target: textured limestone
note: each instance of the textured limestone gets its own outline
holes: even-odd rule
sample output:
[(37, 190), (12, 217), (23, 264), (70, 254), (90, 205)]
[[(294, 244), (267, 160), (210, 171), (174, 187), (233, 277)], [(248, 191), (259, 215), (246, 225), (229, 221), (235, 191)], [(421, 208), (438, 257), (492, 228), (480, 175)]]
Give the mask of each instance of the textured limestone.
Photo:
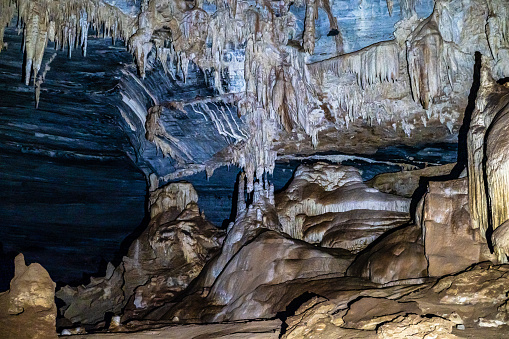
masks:
[(151, 218), (153, 218), (163, 212), (167, 212), (171, 209), (175, 209), (178, 211), (184, 210), (188, 204), (194, 202), (195, 204), (198, 200), (198, 196), (192, 184), (185, 182), (180, 182), (178, 183), (170, 183), (150, 193), (149, 202), (150, 206), (149, 206)]
[[(309, 289), (318, 290), (331, 289), (330, 284), (334, 277), (342, 277), (354, 257), (346, 251), (334, 249), (323, 249), (282, 234), (274, 206), (273, 190), (267, 182), (255, 182), (253, 202), (248, 207), (240, 194), (236, 221), (230, 225), (220, 254), (208, 263), (182, 302), (174, 304), (168, 303), (149, 315), (149, 319), (165, 319), (170, 320), (176, 317), (182, 321), (191, 322), (196, 321), (211, 322), (273, 317), (295, 298)], [(240, 176), (239, 191), (244, 192), (244, 176)]]
[[(507, 133), (506, 123), (508, 115), (509, 92), (505, 86), (498, 85), (493, 79), (493, 75), (488, 66), (488, 59), (483, 57), (481, 72), (481, 82), (475, 109), (472, 114), (472, 119), (468, 136), (469, 180), (470, 210), (475, 228), (479, 228), (483, 238), (490, 227), (495, 230), (507, 220), (509, 216), (506, 204), (506, 191), (508, 187), (506, 177), (507, 156), (505, 155), (507, 146), (506, 137)], [(507, 257), (504, 249), (506, 244), (502, 236), (499, 240), (493, 237), (492, 241), (497, 243), (495, 249), (499, 262), (507, 262)], [(502, 232), (497, 232), (497, 235), (502, 235)]]
[(196, 203), (193, 199), (197, 200), (196, 192), (190, 183), (174, 183), (152, 192), (150, 199), (153, 217), (147, 228), (132, 244), (119, 266), (115, 267), (109, 263), (105, 278), (91, 278), (91, 282), (86, 286), (71, 287), (67, 286), (57, 292), (57, 296), (67, 304), (62, 309), (63, 315), (72, 322), (92, 325), (100, 323), (108, 312), (118, 315), (123, 314), (125, 320), (141, 318), (151, 310), (172, 299), (182, 292), (199, 273), (205, 264), (218, 250), (222, 242), (223, 233), (203, 218)]
[[(357, 337), (358, 331), (343, 332), (347, 328), (364, 328), (363, 335), (367, 337), (388, 338), (427, 338), (434, 337), (443, 338), (470, 337), (478, 335), (488, 338), (496, 338), (504, 335), (507, 321), (506, 302), (508, 265), (494, 266), (483, 262), (455, 275), (447, 276), (438, 280), (418, 285), (396, 286), (381, 289), (343, 292), (328, 300), (316, 299), (312, 302), (304, 303), (287, 322), (288, 330), (283, 338), (311, 337), (323, 338), (334, 337), (349, 337), (345, 333), (350, 333), (352, 337)], [(493, 331), (478, 331), (479, 327), (494, 326), (499, 328)], [(454, 331), (453, 327), (463, 325), (464, 331)]]
[[(162, 67), (170, 77), (186, 81), (190, 72), (197, 68), (207, 74), (217, 94), (215, 98), (203, 100), (204, 106), (193, 106), (193, 100), (184, 100), (180, 105), (207, 115), (207, 105), (228, 101), (222, 98), (232, 97), (238, 114), (245, 122), (246, 129), (240, 133), (217, 105), (214, 120), (219, 133), (228, 139), (228, 145), (217, 160), (236, 164), (245, 169), (248, 179), (248, 190), (251, 191), (254, 178), (273, 171), (277, 153), (288, 153), (296, 149), (310, 151), (314, 146), (323, 149), (349, 147), (365, 153), (369, 148), (398, 142), (422, 142), (433, 134), (435, 140), (445, 141), (457, 134), (467, 100), (466, 95), (471, 84), (475, 50), (490, 56), (489, 66), (497, 79), (508, 76), (507, 0), (455, 2), (448, 0), (438, 1), (430, 18), (420, 19), (416, 16), (415, 1), (403, 1), (400, 6), (405, 18), (396, 25), (395, 39), (378, 43), (348, 54), (342, 54), (341, 28), (332, 13), (330, 1), (297, 1), (292, 7), (306, 6), (300, 18), (290, 8), (291, 3), (257, 5), (244, 1), (228, 1), (206, 7), (202, 1), (168, 3), (164, 1), (142, 1), (140, 11), (135, 15), (125, 14), (119, 8), (100, 1), (52, 1), (41, 0), (30, 2), (20, 0), (14, 3), (24, 24), (27, 77), (38, 74), (46, 41), (54, 38), (60, 46), (87, 48), (87, 27), (93, 27), (105, 35), (122, 38), (135, 58), (142, 79), (153, 67)], [(323, 38), (324, 32), (316, 31), (316, 22), (322, 10), (327, 17), (338, 56), (307, 65), (317, 38)], [(186, 149), (181, 149), (176, 136), (169, 134), (151, 138), (163, 154), (175, 157), (184, 170), (196, 167)], [(149, 95), (151, 103), (133, 108), (143, 127), (150, 114), (146, 109), (161, 105), (157, 96)], [(356, 142), (337, 146), (338, 136), (356, 136)], [(2, 13), (13, 13), (11, 1), (2, 1)], [(148, 124), (149, 134), (157, 135), (158, 124)], [(387, 10), (392, 13), (393, 1), (387, 1)], [(124, 101), (135, 102), (137, 98), (127, 97)], [(205, 165), (202, 161), (199, 167), (202, 171)], [(2, 15), (3, 22), (10, 15)], [(135, 126), (130, 120), (126, 125)]]
[(410, 198), (414, 193), (420, 184), (421, 180), (439, 176), (444, 176), (449, 175), (456, 164), (454, 163), (438, 166), (430, 166), (423, 169), (415, 170), (404, 170), (400, 172), (390, 173), (383, 173), (376, 176), (365, 183), (369, 186), (375, 188), (382, 192), (392, 194), (398, 195)]
[(408, 220), (409, 200), (404, 198), (382, 193), (375, 189), (367, 187), (362, 181), (359, 171), (352, 167), (322, 163), (316, 163), (312, 165), (302, 165), (297, 169), (291, 182), (285, 190), (277, 195), (276, 202), (278, 213), (284, 232), (295, 238), (314, 243), (320, 243), (327, 247), (339, 247), (354, 251), (362, 250), (378, 236), (391, 228), (405, 222), (405, 215)]
[(414, 339), (437, 338), (452, 339), (457, 338), (461, 338), (451, 333), (454, 325), (455, 325), (452, 321), (436, 316), (431, 317), (427, 316), (421, 316), (414, 314), (400, 316), (387, 323), (381, 325), (377, 330), (378, 338), (384, 339), (393, 338), (410, 338)]
[(20, 254), (15, 258), (15, 275), (11, 282), (9, 291), (0, 294), (0, 337), (7, 339), (30, 338), (38, 339), (57, 338), (56, 329), (56, 320), (57, 310), (54, 299), (55, 295), (55, 284), (51, 279), (48, 273), (43, 267), (36, 263), (25, 266), (24, 255)]

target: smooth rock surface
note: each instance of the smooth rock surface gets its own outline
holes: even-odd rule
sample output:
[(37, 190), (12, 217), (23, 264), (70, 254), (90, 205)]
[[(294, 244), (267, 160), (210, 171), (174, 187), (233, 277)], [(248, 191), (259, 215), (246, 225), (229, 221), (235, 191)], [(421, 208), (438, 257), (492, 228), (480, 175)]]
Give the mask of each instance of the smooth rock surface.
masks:
[[(400, 224), (409, 211), (410, 201), (405, 198), (382, 193), (375, 189), (367, 187), (363, 182), (359, 172), (356, 168), (319, 162), (312, 165), (301, 165), (296, 171), (292, 180), (286, 189), (276, 196), (276, 205), (278, 213), (284, 232), (295, 238), (332, 247), (339, 247), (354, 251), (360, 251), (385, 231)], [(309, 217), (324, 216), (313, 220)]]
[(411, 198), (414, 193), (419, 186), (422, 180), (432, 177), (443, 176), (449, 175), (457, 163), (452, 163), (440, 166), (431, 166), (418, 170), (404, 171), (393, 173), (385, 173), (377, 175), (372, 179), (366, 182), (367, 185), (375, 188), (382, 192), (398, 195)]
[(417, 212), (422, 214), (419, 218), (421, 222), (425, 252), (429, 264), (428, 269), (429, 275), (437, 277), (460, 271), (475, 263), (488, 260), (496, 261), (495, 257), (491, 255), (486, 241), (481, 235), (479, 229), (474, 228), (471, 219), (468, 205), (469, 201), (468, 194), (468, 178), (442, 182), (429, 182), (428, 191), (418, 208), (423, 207)]
[(409, 279), (422, 278), (428, 276), (428, 263), (425, 256), (422, 240), (421, 228), (414, 225), (410, 225), (387, 234), (381, 237), (367, 249), (359, 254), (347, 271), (347, 275), (362, 277), (377, 283), (383, 284), (395, 281)]

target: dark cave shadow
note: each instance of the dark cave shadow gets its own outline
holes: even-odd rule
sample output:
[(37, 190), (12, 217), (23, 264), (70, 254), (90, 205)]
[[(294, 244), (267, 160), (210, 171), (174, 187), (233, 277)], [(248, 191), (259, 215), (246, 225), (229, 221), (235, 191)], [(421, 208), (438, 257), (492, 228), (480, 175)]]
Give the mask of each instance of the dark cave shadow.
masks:
[(0, 293), (9, 290), (10, 286), (10, 282), (14, 276), (15, 269), (14, 264), (14, 260), (18, 253), (14, 252), (15, 251), (4, 252), (3, 242), (0, 242)]
[(304, 292), (304, 293), (292, 300), (286, 307), (285, 311), (281, 311), (277, 313), (275, 318), (280, 319), (282, 323), (281, 327), (281, 331), (279, 337), (280, 339), (285, 334), (288, 328), (286, 321), (289, 317), (294, 316), (299, 307), (314, 297), (320, 297), (318, 294), (310, 292)]
[(472, 84), (468, 98), (468, 103), (465, 110), (463, 121), (458, 133), (458, 147), (457, 162), (456, 164), (449, 174), (445, 175), (430, 177), (421, 177), (419, 181), (419, 186), (414, 192), (411, 198), (410, 211), (410, 215), (414, 217), (419, 202), (427, 192), (428, 186), (430, 181), (446, 181), (458, 179), (465, 168), (467, 168), (468, 162), (468, 154), (467, 139), (473, 112), (475, 108), (475, 104), (480, 86), (481, 62), (481, 53), (477, 51), (474, 56), (475, 60), (473, 72), (473, 79)]
[(497, 79), (497, 83), (500, 85), (506, 85), (504, 84), (509, 83), (509, 77), (504, 77), (506, 78), (502, 78), (498, 80)]
[(116, 266), (117, 266), (122, 262), (122, 258), (127, 255), (130, 247), (133, 242), (140, 237), (140, 236), (147, 228), (151, 219), (150, 215), (149, 206), (149, 199), (150, 193), (147, 185), (145, 197), (144, 212), (144, 217), (138, 227), (122, 241), (119, 250), (115, 254), (115, 256), (111, 263)]
[(234, 222), (236, 218), (238, 205), (238, 198), (240, 193), (239, 190), (239, 182), (242, 171), (240, 171), (237, 175), (233, 190), (232, 199), (232, 205), (229, 218), (224, 220), (223, 220), (222, 224), (220, 228), (225, 229), (227, 228), (230, 222)]

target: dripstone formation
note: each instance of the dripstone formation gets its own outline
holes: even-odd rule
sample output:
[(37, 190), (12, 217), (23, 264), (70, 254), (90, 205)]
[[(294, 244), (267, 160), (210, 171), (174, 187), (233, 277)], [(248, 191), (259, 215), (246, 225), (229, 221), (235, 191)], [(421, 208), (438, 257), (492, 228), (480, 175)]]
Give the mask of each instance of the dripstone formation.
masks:
[[(45, 103), (53, 92), (52, 66), (62, 52), (70, 58), (77, 48), (84, 57), (98, 51), (124, 59), (110, 65), (112, 88), (99, 87), (101, 80), (81, 78), (76, 83), (99, 89), (85, 92), (112, 112), (112, 120), (126, 142), (110, 146), (146, 176), (146, 221), (131, 236), (123, 254), (83, 284), (63, 284), (56, 289), (48, 273), (38, 264), (25, 265), (23, 255), (15, 258), (15, 274), (8, 292), (0, 293), (0, 338), (51, 338), (58, 334), (92, 337), (147, 338), (160, 335), (171, 338), (451, 338), (502, 338), (509, 328), (509, 157), (509, 0), (350, 1), (346, 0), (266, 1), (214, 1), (0, 0), (0, 60), (8, 54), (9, 64), (18, 66), (21, 83), (9, 93), (33, 92), (33, 114), (41, 114), (41, 127), (48, 121)], [(222, 225), (214, 225), (207, 216), (208, 211), (219, 209), (220, 185), (202, 200), (196, 174), (210, 177), (222, 166), (235, 166), (236, 186), (227, 196), (232, 212)], [(15, 121), (4, 128), (10, 153), (16, 148), (9, 136), (21, 131), (52, 140), (74, 140), (55, 129), (37, 133), (39, 126)], [(84, 157), (78, 149), (43, 152), (34, 142), (34, 154), (77, 162)], [(18, 61), (12, 59), (9, 43), (16, 30), (23, 37)], [(436, 160), (453, 143), (457, 149), (457, 162)], [(293, 171), (288, 183), (279, 184), (278, 167), (285, 165)], [(112, 39), (111, 50), (88, 48), (98, 39)], [(109, 155), (107, 145), (91, 158), (102, 161)], [(72, 66), (66, 74), (73, 78)]]

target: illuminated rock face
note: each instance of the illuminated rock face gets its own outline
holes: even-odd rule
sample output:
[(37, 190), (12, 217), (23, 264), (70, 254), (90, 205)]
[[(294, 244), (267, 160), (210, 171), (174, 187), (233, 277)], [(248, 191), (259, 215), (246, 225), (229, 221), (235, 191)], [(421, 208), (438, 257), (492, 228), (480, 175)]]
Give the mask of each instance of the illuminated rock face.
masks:
[[(126, 94), (124, 101), (132, 112), (125, 112), (126, 128), (149, 129), (147, 136), (163, 154), (173, 157), (177, 163), (168, 165), (182, 171), (213, 170), (220, 162), (237, 164), (246, 170), (249, 192), (256, 174), (272, 173), (277, 155), (298, 150), (310, 153), (312, 149), (368, 152), (378, 147), (396, 142), (418, 143), (433, 135), (435, 140), (443, 141), (457, 134), (467, 100), (466, 95), (472, 81), (473, 55), (475, 51), (492, 56), (489, 65), (497, 79), (506, 77), (507, 25), (506, 1), (470, 1), (466, 2), (438, 1), (432, 16), (421, 20), (416, 14), (416, 3), (411, 1), (398, 2), (401, 12), (394, 10), (394, 1), (387, 1), (387, 9), (366, 3), (385, 15), (391, 12), (402, 19), (396, 26), (393, 40), (380, 42), (356, 51), (345, 47), (352, 38), (349, 23), (334, 18), (346, 15), (343, 2), (316, 1), (257, 6), (241, 1), (207, 5), (200, 1), (167, 3), (162, 1), (142, 1), (136, 12), (137, 3), (122, 2), (116, 7), (103, 2), (83, 1), (41, 2), (2, 1), (4, 16), (14, 15), (14, 7), (25, 24), (25, 76), (37, 78), (41, 68), (41, 46), (52, 40), (63, 46), (87, 48), (87, 27), (105, 31), (105, 35), (123, 39), (136, 60), (140, 77), (148, 80), (152, 73), (162, 69), (167, 76), (185, 83), (192, 72), (204, 72), (214, 92), (207, 99), (179, 98), (164, 102), (159, 93), (150, 93), (151, 85), (141, 86), (149, 99), (140, 106), (134, 94)], [(169, 133), (162, 121), (168, 116), (192, 111), (210, 119), (216, 131), (227, 140), (214, 160), (197, 158), (173, 133)], [(329, 50), (320, 52), (327, 60), (309, 59), (315, 49), (317, 37), (331, 42), (335, 55)], [(338, 138), (331, 131), (340, 132), (341, 140), (354, 136), (357, 143), (337, 144)], [(427, 2), (427, 7), (417, 9), (421, 15), (428, 14), (432, 4)], [(353, 16), (360, 15), (353, 5), (347, 4)], [(242, 124), (229, 114), (233, 111), (243, 120)], [(375, 138), (366, 131), (376, 129)], [(384, 27), (383, 32), (391, 32), (393, 27)], [(342, 50), (353, 52), (341, 55)], [(490, 11), (498, 14), (489, 16)]]
[(444, 182), (431, 182), (427, 193), (423, 199), (422, 212), (420, 217), (424, 239), (424, 247), (429, 264), (428, 268), (430, 276), (442, 276), (460, 271), (475, 263), (495, 259), (490, 253), (487, 242), (483, 238), (478, 229), (473, 228), (468, 207), (468, 191), (467, 178)]
[(276, 204), (283, 231), (296, 239), (302, 239), (311, 243), (319, 243), (325, 247), (337, 247), (356, 252), (360, 251), (385, 231), (409, 221), (410, 200), (404, 198), (383, 193), (375, 189), (367, 187), (363, 182), (359, 172), (356, 168), (344, 166), (331, 165), (324, 163), (317, 163), (311, 166), (302, 165), (297, 169), (291, 182), (287, 188), (276, 196)]
[(67, 286), (57, 291), (57, 296), (66, 304), (62, 309), (64, 317), (72, 322), (92, 326), (102, 322), (108, 312), (118, 315), (123, 314), (126, 320), (142, 318), (146, 313), (179, 295), (200, 272), (205, 264), (218, 250), (222, 242), (222, 232), (205, 220), (198, 209), (196, 192), (191, 184), (185, 182), (170, 184), (152, 192), (150, 198), (152, 219), (148, 226), (131, 245), (127, 254), (116, 268), (110, 263), (107, 269), (105, 277), (91, 279), (90, 284), (76, 288)]
[(55, 323), (57, 314), (57, 309), (55, 303), (55, 284), (51, 279), (48, 273), (41, 265), (34, 263), (27, 266), (25, 264), (24, 256), (20, 253), (15, 259), (15, 275), (11, 283), (9, 291), (0, 294), (0, 336), (7, 339), (24, 338), (44, 339), (57, 338), (55, 327)]
[[(415, 1), (386, 2), (388, 14), (399, 5), (402, 19), (394, 27), (394, 38), (352, 48), (335, 14), (342, 1), (314, 0), (257, 3), (233, 0), (224, 2), (143, 0), (138, 2), (91, 1), (1, 0), (0, 35), (15, 14), (23, 35), (23, 79), (26, 85), (34, 83), (35, 107), (41, 107), (42, 87), (58, 59), (58, 52), (46, 59), (45, 50), (48, 40), (70, 52), (77, 46), (87, 53), (89, 31), (122, 40), (137, 64), (123, 67), (117, 83), (119, 100), (113, 103), (134, 149), (131, 153), (149, 181), (150, 222), (117, 267), (110, 264), (104, 278), (95, 278), (86, 286), (62, 288), (57, 294), (64, 302), (63, 315), (71, 321), (94, 326), (104, 320), (105, 313), (123, 314), (123, 321), (138, 319), (212, 322), (274, 316), (306, 291), (331, 296), (332, 304), (317, 297), (293, 324), (294, 337), (308, 333), (298, 325), (303, 318), (308, 329), (333, 336), (363, 330), (384, 337), (432, 334), (449, 338), (454, 324), (502, 325), (507, 323), (506, 266), (487, 267), (480, 265), (428, 285), (425, 278), (455, 272), (481, 260), (490, 259), (484, 237), (493, 229), (492, 242), (499, 261), (506, 262), (509, 249), (507, 194), (507, 90), (494, 82), (509, 76), (508, 0), (437, 1), (429, 18), (419, 18)], [(278, 156), (333, 151), (368, 154), (384, 146), (455, 141), (461, 124), (471, 118), (464, 115), (472, 85), (475, 51), (483, 54), (483, 78), (469, 130), (469, 214), (465, 179), (431, 184), (416, 216), (416, 225), (404, 225), (410, 220), (410, 197), (417, 181), (409, 178), (408, 189), (390, 184), (388, 189), (403, 196), (385, 194), (363, 183), (358, 169), (321, 163), (299, 167), (288, 187), (276, 196), (267, 178), (273, 172)], [(197, 193), (188, 183), (163, 183), (205, 170), (210, 175), (218, 166), (232, 164), (241, 167), (236, 218), (228, 226), (225, 234), (206, 221), (196, 205)], [(424, 284), (381, 289), (376, 284), (398, 285), (411, 282)], [(336, 287), (337, 282), (364, 287), (364, 291)], [(371, 280), (357, 285), (360, 277)]]

